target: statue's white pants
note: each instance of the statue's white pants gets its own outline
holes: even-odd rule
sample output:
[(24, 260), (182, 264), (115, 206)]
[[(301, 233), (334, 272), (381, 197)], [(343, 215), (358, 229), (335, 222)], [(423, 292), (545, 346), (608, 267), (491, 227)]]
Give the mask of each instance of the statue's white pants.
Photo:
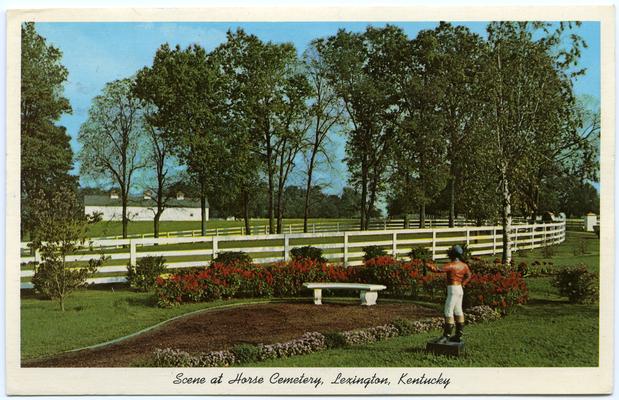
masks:
[(447, 285), (447, 298), (445, 302), (444, 313), (446, 319), (453, 321), (454, 316), (459, 317), (458, 320), (463, 320), (463, 316), (464, 316), (462, 308), (463, 293), (463, 289), (461, 285)]

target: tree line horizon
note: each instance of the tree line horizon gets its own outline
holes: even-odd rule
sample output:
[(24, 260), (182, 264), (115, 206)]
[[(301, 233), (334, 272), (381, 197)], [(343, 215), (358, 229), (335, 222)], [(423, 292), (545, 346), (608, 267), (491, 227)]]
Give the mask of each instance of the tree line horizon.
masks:
[[(512, 213), (535, 219), (542, 211), (592, 210), (599, 206), (599, 196), (590, 182), (598, 180), (599, 109), (574, 94), (573, 81), (586, 72), (577, 65), (585, 42), (574, 30), (579, 22), (490, 22), (484, 38), (463, 26), (442, 22), (436, 28), (421, 31), (411, 39), (395, 24), (354, 33), (341, 28), (335, 35), (312, 40), (301, 56), (292, 44), (267, 42), (238, 28), (227, 32), (226, 41), (209, 52), (196, 43), (185, 48), (162, 43), (150, 64), (127, 78), (109, 82), (94, 100), (78, 134), (80, 175), (117, 187), (123, 210), (123, 236), (127, 237), (127, 201), (139, 171), (147, 171), (149, 188), (157, 205), (154, 216), (154, 233), (159, 233), (159, 219), (176, 187), (201, 199), (202, 231), (206, 232), (205, 201), (218, 212), (242, 218), (248, 229), (250, 218), (267, 215), (270, 233), (280, 233), (291, 209), (303, 214), (305, 231), (312, 210), (346, 198), (346, 210), (359, 218), (361, 229), (368, 229), (370, 218), (379, 215), (378, 202), (385, 202), (389, 216), (418, 214), (423, 228), (427, 211), (446, 214), (452, 227), (457, 215), (477, 220), (499, 220), (503, 226), (503, 259), (510, 260)], [(72, 176), (73, 156), (65, 128), (55, 124), (61, 114), (71, 112), (70, 104), (61, 94), (68, 72), (61, 62), (62, 53), (37, 33), (33, 22), (22, 25), (22, 230), (35, 234), (38, 223), (35, 204), (61, 190), (79, 190), (79, 177)], [(342, 196), (324, 195), (315, 180), (316, 169), (334, 157), (327, 144), (335, 134), (346, 138), (345, 160), (350, 178)], [(304, 174), (304, 188), (289, 184), (292, 173)], [(51, 142), (50, 158), (41, 161), (40, 150)]]

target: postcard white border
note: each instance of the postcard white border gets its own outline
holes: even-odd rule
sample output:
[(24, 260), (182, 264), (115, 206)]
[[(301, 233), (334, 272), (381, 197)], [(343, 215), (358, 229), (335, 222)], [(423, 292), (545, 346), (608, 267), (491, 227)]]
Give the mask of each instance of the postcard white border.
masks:
[[(7, 133), (6, 250), (6, 361), (7, 393), (15, 395), (134, 394), (275, 394), (281, 395), (318, 394), (597, 394), (611, 393), (613, 386), (613, 298), (615, 233), (614, 229), (615, 99), (615, 14), (613, 6), (477, 7), (396, 7), (272, 8), (220, 7), (196, 9), (63, 9), (9, 10), (7, 18)], [(292, 369), (280, 368), (175, 369), (105, 368), (20, 368), (19, 267), (19, 261), (20, 169), (19, 149), (20, 67), (20, 23), (27, 20), (40, 22), (65, 21), (375, 21), (413, 21), (566, 20), (601, 21), (601, 101), (602, 117), (601, 176), (600, 337), (599, 368), (315, 368)], [(214, 386), (209, 385), (180, 387), (171, 383), (179, 371), (196, 376), (212, 376), (221, 372), (232, 376), (237, 371), (269, 377), (275, 370), (290, 375), (303, 372), (322, 377), (329, 383), (338, 371), (345, 371), (352, 375), (377, 373), (396, 382), (401, 373), (450, 376), (451, 383), (447, 388), (415, 386), (407, 387), (396, 385), (364, 388), (324, 385), (316, 389), (296, 385)]]

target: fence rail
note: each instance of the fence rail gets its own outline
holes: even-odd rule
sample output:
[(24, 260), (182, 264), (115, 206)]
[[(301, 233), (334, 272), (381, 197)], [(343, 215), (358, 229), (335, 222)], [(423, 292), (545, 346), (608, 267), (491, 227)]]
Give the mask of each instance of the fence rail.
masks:
[[(104, 266), (99, 268), (96, 276), (87, 282), (96, 284), (103, 283), (125, 282), (126, 264), (135, 265), (138, 259), (148, 256), (164, 256), (169, 269), (204, 266), (222, 252), (241, 251), (249, 254), (256, 263), (269, 263), (289, 260), (291, 248), (308, 245), (323, 249), (324, 256), (331, 262), (347, 265), (357, 265), (362, 263), (363, 247), (371, 245), (381, 246), (393, 257), (405, 257), (412, 247), (424, 246), (431, 251), (433, 259), (446, 258), (446, 252), (454, 244), (467, 243), (473, 255), (494, 255), (502, 252), (502, 226), (497, 226), (379, 230), (371, 231), (357, 231), (248, 235), (236, 235), (203, 237), (149, 238), (102, 240), (93, 241), (79, 253), (67, 256), (67, 262), (78, 263), (99, 257), (99, 251), (109, 257)], [(565, 240), (566, 223), (561, 222), (548, 224), (516, 225), (512, 227), (512, 251), (526, 250), (560, 243)], [(21, 288), (33, 287), (29, 281), (34, 274), (33, 264), (41, 260), (38, 252), (32, 257), (22, 257)], [(105, 249), (115, 249), (110, 252), (105, 253)]]
[[(325, 232), (338, 232), (360, 230), (360, 223), (350, 219), (350, 221), (322, 222), (316, 222), (308, 223), (308, 233)], [(369, 225), (369, 230), (380, 230), (405, 229), (405, 220), (401, 219), (391, 219), (393, 220), (371, 221)], [(246, 235), (246, 230), (245, 226), (235, 226), (231, 227), (211, 228), (206, 230), (206, 236), (235, 235)], [(168, 231), (160, 233), (159, 237), (191, 237), (202, 236), (200, 228), (194, 230)], [(303, 223), (292, 223), (290, 224), (284, 224), (282, 229), (283, 233), (303, 233), (304, 227)], [(446, 227), (450, 224), (448, 219), (426, 219), (425, 223), (427, 227)], [(269, 234), (269, 224), (250, 225), (250, 230), (251, 234)], [(455, 226), (472, 226), (476, 225), (475, 221), (460, 219), (454, 220)], [(130, 234), (127, 238), (150, 238), (154, 237), (154, 233), (147, 233), (143, 234)], [(92, 238), (97, 240), (114, 239), (122, 239), (122, 235), (110, 236)], [(419, 219), (411, 219), (408, 226), (413, 228), (419, 225)]]

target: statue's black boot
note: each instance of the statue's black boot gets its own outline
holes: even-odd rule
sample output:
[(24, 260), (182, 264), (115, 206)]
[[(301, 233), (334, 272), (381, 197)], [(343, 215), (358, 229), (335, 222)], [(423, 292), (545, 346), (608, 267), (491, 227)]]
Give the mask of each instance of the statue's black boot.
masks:
[(454, 325), (454, 324), (449, 323), (445, 323), (443, 326), (443, 333), (441, 337), (437, 340), (437, 343), (446, 343), (449, 339), (451, 335)]
[(449, 341), (454, 342), (461, 342), (463, 334), (464, 322), (456, 322), (455, 326), (456, 328), (455, 335), (450, 338), (449, 337)]

